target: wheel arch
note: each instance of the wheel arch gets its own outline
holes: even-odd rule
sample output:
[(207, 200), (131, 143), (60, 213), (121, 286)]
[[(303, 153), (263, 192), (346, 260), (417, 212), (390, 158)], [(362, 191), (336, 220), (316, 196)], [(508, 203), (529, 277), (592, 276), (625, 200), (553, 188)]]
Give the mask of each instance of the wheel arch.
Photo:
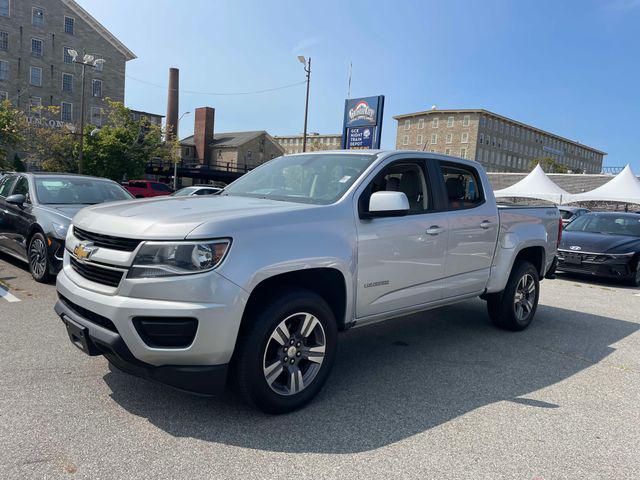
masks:
[(521, 261), (527, 261), (535, 267), (538, 273), (540, 279), (544, 278), (546, 259), (546, 255), (544, 247), (540, 246), (530, 246), (519, 251), (514, 260), (511, 270)]

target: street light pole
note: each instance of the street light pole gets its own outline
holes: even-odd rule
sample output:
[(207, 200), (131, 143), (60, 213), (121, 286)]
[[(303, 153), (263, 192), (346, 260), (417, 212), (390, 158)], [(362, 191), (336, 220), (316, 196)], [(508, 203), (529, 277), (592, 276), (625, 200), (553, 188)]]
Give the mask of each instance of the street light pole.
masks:
[(104, 64), (104, 59), (95, 59), (93, 55), (84, 54), (82, 61), (78, 61), (78, 52), (75, 50), (70, 50), (67, 52), (71, 55), (73, 63), (77, 64), (82, 66), (81, 77), (81, 90), (80, 113), (80, 137), (78, 171), (79, 174), (83, 174), (84, 168), (84, 134), (85, 112), (85, 99), (86, 83), (85, 79), (86, 75), (86, 67), (88, 66), (95, 69)]
[(305, 66), (304, 69), (306, 73), (306, 89), (305, 112), (304, 120), (303, 143), (303, 152), (306, 152), (307, 134), (308, 111), (309, 99), (310, 82), (311, 68), (311, 58), (306, 59), (304, 56), (298, 56), (298, 60)]
[[(174, 176), (173, 187), (174, 191), (177, 190), (177, 175), (178, 161), (174, 161)], [(180, 120), (186, 115), (190, 113), (188, 110), (187, 112), (185, 112), (178, 118), (176, 126), (176, 130), (175, 134), (176, 138), (179, 138), (178, 130)]]

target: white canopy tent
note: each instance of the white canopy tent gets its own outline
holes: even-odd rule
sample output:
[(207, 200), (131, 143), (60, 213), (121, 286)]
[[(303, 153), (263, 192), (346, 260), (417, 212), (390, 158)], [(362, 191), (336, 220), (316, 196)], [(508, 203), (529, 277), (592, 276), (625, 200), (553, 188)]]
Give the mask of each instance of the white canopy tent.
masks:
[(548, 177), (543, 170), (538, 164), (531, 173), (521, 180), (513, 185), (504, 189), (495, 191), (494, 193), (496, 198), (515, 197), (540, 199), (560, 204), (564, 202), (566, 198), (573, 196), (561, 188)]
[(640, 181), (633, 173), (629, 165), (626, 165), (624, 169), (617, 175), (605, 184), (593, 190), (579, 194), (569, 195), (566, 200), (569, 203), (585, 201), (609, 201), (614, 202), (640, 204)]

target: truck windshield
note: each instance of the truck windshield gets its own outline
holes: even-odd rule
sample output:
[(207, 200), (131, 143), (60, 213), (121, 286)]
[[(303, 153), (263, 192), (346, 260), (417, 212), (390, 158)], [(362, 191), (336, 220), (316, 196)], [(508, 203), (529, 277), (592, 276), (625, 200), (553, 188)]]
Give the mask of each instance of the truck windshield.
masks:
[(78, 177), (37, 177), (35, 180), (36, 194), (38, 201), (42, 204), (96, 204), (106, 202), (121, 200), (129, 200), (133, 198), (126, 190), (116, 183), (106, 180)]
[(365, 154), (346, 154), (333, 153), (329, 154), (304, 154), (279, 157), (248, 173), (224, 189), (221, 195), (237, 195), (295, 202), (326, 205), (338, 200), (375, 159), (377, 155)]

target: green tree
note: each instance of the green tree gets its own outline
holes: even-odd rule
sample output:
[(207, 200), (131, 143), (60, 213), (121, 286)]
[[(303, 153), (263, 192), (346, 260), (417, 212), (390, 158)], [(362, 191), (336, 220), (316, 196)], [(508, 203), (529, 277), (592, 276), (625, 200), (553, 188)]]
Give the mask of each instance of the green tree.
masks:
[[(78, 135), (64, 127), (60, 128), (50, 126), (45, 122), (41, 124), (35, 123), (29, 126), (27, 138), (27, 161), (31, 163), (38, 163), (44, 171), (67, 173), (77, 173), (78, 169), (77, 164), (78, 147), (79, 143)], [(54, 118), (59, 115), (59, 107), (41, 107), (41, 116)]]
[(125, 176), (130, 179), (140, 177), (144, 172), (145, 164), (153, 158), (175, 161), (177, 141), (164, 142), (162, 128), (146, 120), (134, 120), (131, 115), (131, 111), (120, 102), (108, 101), (109, 105), (107, 119), (104, 126), (97, 129), (90, 124), (85, 130), (85, 143), (84, 154), (85, 166), (84, 173), (109, 178), (116, 181), (121, 181)]
[(13, 164), (13, 170), (17, 172), (22, 172), (26, 171), (26, 168), (24, 163), (20, 158), (17, 153), (14, 155)]
[(23, 143), (25, 131), (27, 127), (27, 121), (24, 113), (14, 108), (8, 99), (0, 103), (0, 168), (7, 169), (12, 167), (7, 160), (7, 155), (9, 151), (14, 149)]
[(559, 163), (550, 157), (541, 157), (534, 160), (531, 165), (530, 172), (539, 164), (543, 170), (547, 173), (567, 173), (569, 168)]

